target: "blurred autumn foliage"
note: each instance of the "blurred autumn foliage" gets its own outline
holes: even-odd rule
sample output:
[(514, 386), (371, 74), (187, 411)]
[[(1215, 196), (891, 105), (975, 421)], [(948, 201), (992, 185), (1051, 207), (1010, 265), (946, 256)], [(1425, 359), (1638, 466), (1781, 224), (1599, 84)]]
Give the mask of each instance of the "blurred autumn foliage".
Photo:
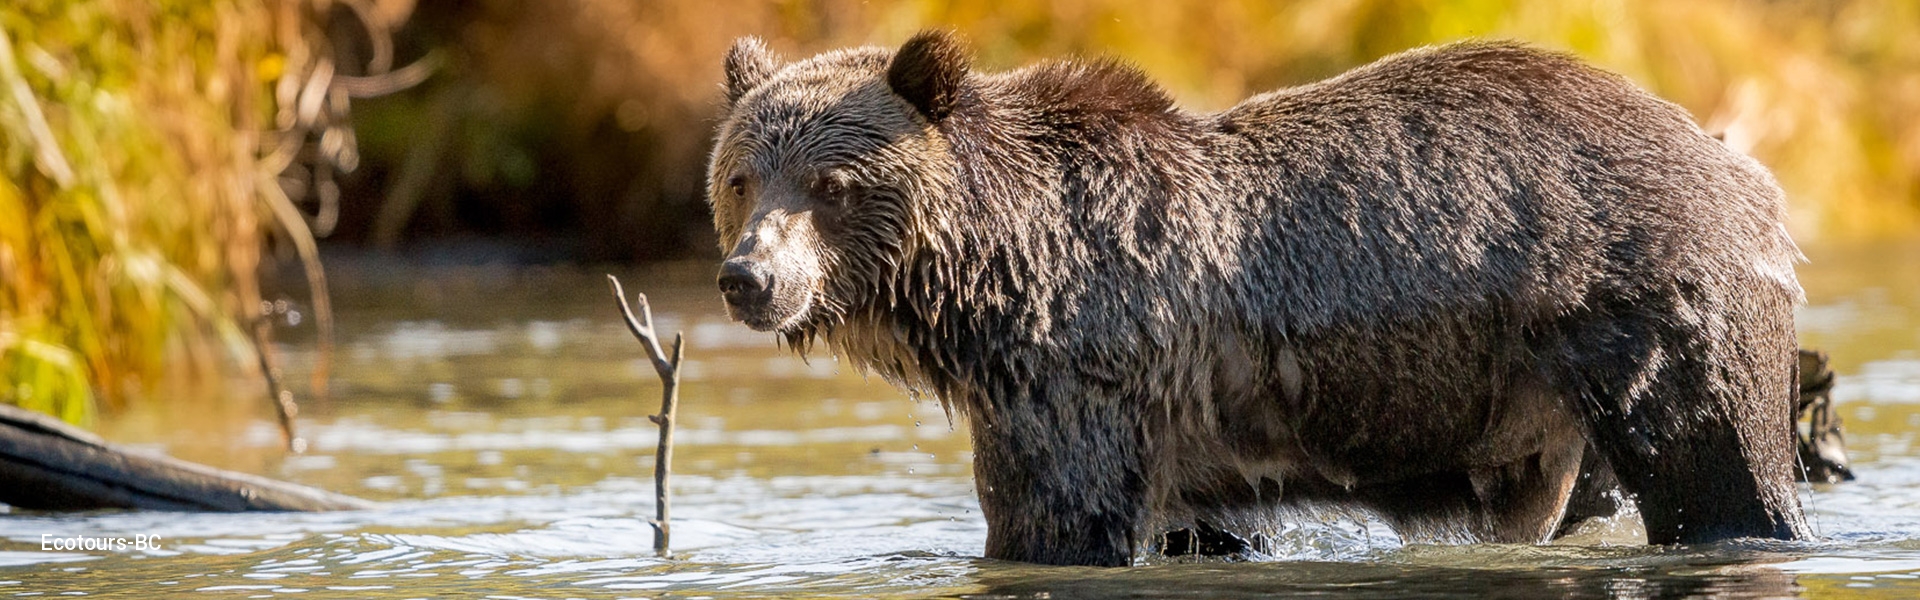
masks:
[[(323, 350), (327, 344), (328, 303), (309, 216), (298, 205), (313, 174), (352, 159), (351, 130), (344, 125), (345, 106), (352, 77), (335, 77), (325, 24), (337, 6), (326, 0), (15, 0), (0, 7), (0, 400), (80, 423), (130, 400), (191, 389), (227, 397), (259, 398), (267, 359), (268, 317), (299, 321), (286, 302), (263, 302), (262, 271), (281, 247), (304, 264)], [(256, 384), (234, 386), (236, 374)]]
[(720, 57), (737, 36), (758, 35), (794, 59), (850, 44), (896, 45), (920, 28), (952, 28), (971, 40), (981, 69), (1010, 69), (1042, 57), (1112, 54), (1140, 65), (1193, 110), (1216, 110), (1258, 91), (1312, 81), (1407, 48), (1473, 37), (1517, 39), (1568, 51), (1627, 76), (1691, 110), (1702, 125), (1774, 168), (1792, 197), (1792, 229), (1799, 238), (1900, 234), (1920, 226), (1920, 3), (1873, 0), (1605, 0), (1550, 2), (1511, 0), (1374, 0), (1163, 2), (1096, 0), (937, 2), (674, 0), (487, 1), (420, 4), (401, 38), (413, 53), (444, 52), (447, 68), (427, 85), (396, 98), (368, 101), (359, 114), (367, 167), (350, 184), (340, 235), (389, 247), (421, 235), (521, 235), (560, 256), (606, 259), (652, 259), (714, 252), (701, 194), (705, 149), (719, 110)]
[(170, 355), (246, 355), (253, 349), (241, 323), (259, 301), (257, 274), (264, 234), (273, 216), (260, 195), (271, 175), (257, 166), (260, 138), (271, 119), (269, 89), (257, 68), (274, 50), (274, 10), (251, 2), (103, 2), (20, 0), (0, 10), (0, 247), (0, 400), (84, 422), (92, 415), (95, 393), (110, 400), (138, 394), (160, 376), (224, 363), (214, 360), (167, 361)]

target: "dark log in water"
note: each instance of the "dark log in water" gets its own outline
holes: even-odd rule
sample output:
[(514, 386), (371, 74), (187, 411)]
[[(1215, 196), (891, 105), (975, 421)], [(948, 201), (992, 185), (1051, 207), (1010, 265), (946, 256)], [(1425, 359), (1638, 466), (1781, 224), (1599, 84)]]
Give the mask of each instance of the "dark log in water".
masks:
[(353, 510), (373, 507), (370, 502), (309, 487), (118, 448), (91, 434), (42, 414), (0, 404), (0, 503), (33, 510), (85, 510), (115, 508), (208, 512)]
[[(1828, 364), (1830, 358), (1822, 351), (1800, 349), (1798, 370), (1800, 395), (1794, 414), (1796, 438), (1802, 480), (1817, 483), (1837, 483), (1855, 480), (1845, 451), (1841, 417), (1833, 409), (1831, 393), (1834, 383), (1834, 375)], [(1804, 431), (1798, 424), (1803, 419), (1808, 422)]]

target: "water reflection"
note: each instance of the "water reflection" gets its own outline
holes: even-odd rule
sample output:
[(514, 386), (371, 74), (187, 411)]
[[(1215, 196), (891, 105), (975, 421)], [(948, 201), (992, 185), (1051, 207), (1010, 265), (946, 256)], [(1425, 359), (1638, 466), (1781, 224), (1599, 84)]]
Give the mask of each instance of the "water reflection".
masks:
[[(1773, 598), (1793, 596), (1804, 590), (1791, 574), (1766, 565), (1743, 564), (1714, 568), (1685, 567), (1681, 568), (1584, 566), (1532, 566), (1508, 569), (1353, 563), (1296, 563), (1208, 566), (1150, 567), (1098, 573), (1028, 568), (999, 569), (979, 575), (987, 590), (969, 598), (1114, 598), (1149, 590), (1154, 597), (1181, 598), (1255, 597), (1301, 595), (1381, 598), (1414, 597), (1511, 598), (1610, 598), (1626, 600), (1707, 597)], [(1171, 583), (1184, 580), (1209, 582), (1204, 586), (1174, 587)]]
[[(1920, 274), (1885, 272), (1881, 257), (1920, 254), (1919, 244), (1889, 249), (1808, 249), (1815, 261), (1801, 270), (1812, 302), (1801, 319), (1803, 341), (1831, 352), (1842, 378), (1836, 392), (1860, 482), (1812, 488), (1803, 496), (1823, 541), (1800, 544), (1732, 544), (1674, 549), (1640, 547), (1632, 521), (1603, 523), (1570, 544), (1547, 546), (1407, 546), (1381, 526), (1348, 519), (1308, 520), (1281, 532), (1265, 562), (1155, 559), (1133, 569), (1046, 568), (977, 559), (986, 534), (972, 490), (966, 432), (933, 404), (919, 404), (822, 356), (803, 362), (716, 313), (706, 265), (618, 274), (649, 293), (663, 329), (686, 331), (688, 347), (676, 460), (675, 557), (663, 560), (651, 553), (653, 427), (644, 417), (658, 402), (652, 370), (614, 315), (599, 273), (559, 269), (438, 271), (338, 270), (341, 343), (331, 402), (309, 402), (303, 423), (311, 452), (284, 456), (269, 416), (250, 400), (173, 412), (139, 411), (113, 423), (105, 435), (218, 466), (262, 473), (381, 501), (378, 509), (333, 514), (191, 515), (153, 513), (13, 514), (0, 518), (0, 596), (44, 593), (391, 597), (496, 595), (526, 597), (697, 595), (998, 598), (1227, 597), (1295, 594), (1337, 597), (1908, 597), (1920, 595), (1920, 461), (1914, 435), (1920, 412)], [(43, 551), (41, 536), (147, 536), (165, 540), (159, 549), (95, 552)], [(298, 369), (313, 363), (297, 328), (283, 350)]]

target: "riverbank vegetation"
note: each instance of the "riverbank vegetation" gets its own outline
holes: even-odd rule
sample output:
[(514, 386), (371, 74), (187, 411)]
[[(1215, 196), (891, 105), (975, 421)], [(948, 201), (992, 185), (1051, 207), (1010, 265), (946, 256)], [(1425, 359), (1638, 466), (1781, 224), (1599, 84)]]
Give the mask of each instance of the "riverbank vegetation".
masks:
[(84, 424), (98, 411), (171, 389), (217, 389), (236, 373), (259, 372), (254, 324), (263, 314), (259, 275), (271, 240), (311, 247), (307, 226), (276, 180), (287, 160), (274, 157), (291, 108), (275, 100), (275, 83), (313, 61), (302, 40), (301, 2), (205, 1), (21, 0), (0, 6), (0, 282), (0, 400)]

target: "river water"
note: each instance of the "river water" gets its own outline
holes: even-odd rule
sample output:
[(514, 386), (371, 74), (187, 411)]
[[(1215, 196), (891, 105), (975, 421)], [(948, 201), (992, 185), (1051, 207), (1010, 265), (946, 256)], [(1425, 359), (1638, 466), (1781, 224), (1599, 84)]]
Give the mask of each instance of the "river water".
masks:
[[(1274, 554), (1251, 561), (1149, 559), (1130, 569), (1050, 568), (979, 559), (986, 532), (973, 493), (964, 423), (951, 423), (936, 403), (920, 402), (821, 356), (805, 363), (721, 315), (708, 264), (620, 270), (629, 290), (651, 292), (660, 328), (686, 332), (687, 350), (674, 474), (674, 555), (660, 559), (651, 550), (652, 476), (658, 386), (642, 351), (618, 321), (600, 272), (570, 268), (406, 267), (361, 260), (335, 272), (339, 336), (329, 400), (307, 400), (300, 424), (310, 449), (290, 456), (258, 400), (142, 404), (102, 425), (102, 434), (123, 444), (377, 500), (376, 510), (315, 514), (0, 514), (0, 596), (80, 595), (280, 597), (980, 597), (984, 598), (1231, 597), (1285, 593), (1332, 597), (1920, 597), (1920, 269), (1920, 243), (1810, 248), (1800, 274), (1810, 302), (1799, 317), (1803, 344), (1830, 351), (1840, 378), (1835, 392), (1859, 482), (1802, 488), (1819, 542), (1739, 542), (1693, 547), (1645, 547), (1632, 516), (1598, 524), (1568, 542), (1545, 546), (1405, 544), (1379, 525), (1350, 519), (1312, 520), (1280, 535)], [(285, 332), (282, 349), (297, 384), (315, 367), (310, 317)], [(125, 549), (63, 551), (47, 542), (74, 537), (128, 539)]]

